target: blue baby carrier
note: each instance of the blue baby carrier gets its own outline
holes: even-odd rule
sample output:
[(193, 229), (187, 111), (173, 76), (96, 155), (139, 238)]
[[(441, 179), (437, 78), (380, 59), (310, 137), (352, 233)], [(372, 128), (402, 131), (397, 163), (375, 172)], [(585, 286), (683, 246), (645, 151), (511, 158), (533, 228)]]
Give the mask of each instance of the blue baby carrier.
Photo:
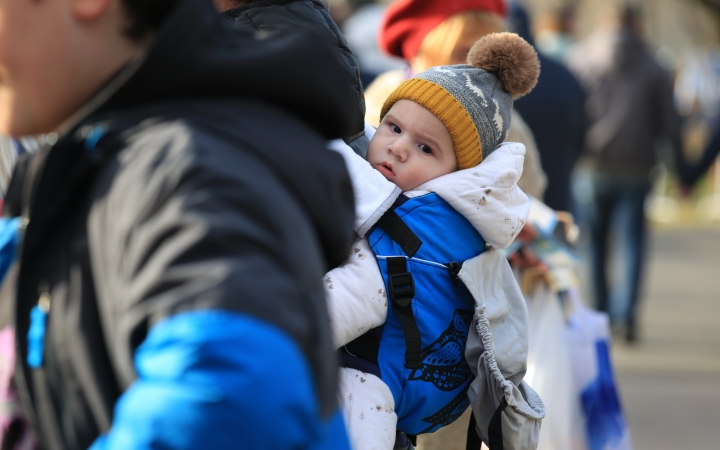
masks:
[(464, 262), (484, 252), (486, 243), (469, 221), (434, 192), (410, 199), (401, 196), (394, 208), (384, 215), (368, 238), (384, 279), (390, 303), (386, 323), (381, 327), (367, 333), (346, 346), (347, 352), (377, 364), (377, 374), (388, 385), (394, 398), (399, 430), (409, 435), (433, 432), (455, 421), (469, 406), (467, 390), (473, 376), (464, 356), (465, 346), (474, 311), (475, 301), (457, 276)]

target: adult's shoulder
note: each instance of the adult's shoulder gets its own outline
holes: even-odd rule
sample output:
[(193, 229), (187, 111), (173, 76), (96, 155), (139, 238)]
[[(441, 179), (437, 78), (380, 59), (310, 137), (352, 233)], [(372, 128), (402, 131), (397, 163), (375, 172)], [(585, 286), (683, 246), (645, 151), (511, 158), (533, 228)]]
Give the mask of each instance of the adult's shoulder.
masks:
[[(102, 176), (99, 192), (103, 192), (102, 184), (112, 188), (120, 202), (127, 203), (131, 192), (140, 197), (135, 203), (145, 203), (145, 211), (152, 211), (155, 204), (167, 201), (168, 196), (189, 195), (202, 189), (208, 195), (223, 195), (230, 203), (252, 191), (253, 199), (243, 199), (259, 205), (265, 202), (291, 201), (294, 209), (315, 229), (324, 254), (328, 270), (343, 261), (346, 256), (344, 249), (351, 245), (354, 208), (351, 184), (342, 157), (326, 150), (323, 137), (297, 118), (279, 108), (256, 102), (228, 101), (207, 101), (159, 105), (141, 112), (146, 118), (127, 131), (124, 147)], [(128, 206), (140, 213), (139, 206)]]
[(348, 142), (362, 133), (362, 125), (365, 114), (365, 104), (363, 88), (359, 75), (359, 64), (340, 29), (331, 17), (327, 8), (321, 0), (260, 0), (241, 5), (223, 13), (239, 27), (249, 31), (256, 31), (262, 33), (271, 33), (280, 30), (310, 30), (320, 36), (334, 51), (343, 68), (345, 85), (354, 99), (353, 110), (354, 135), (342, 137)]

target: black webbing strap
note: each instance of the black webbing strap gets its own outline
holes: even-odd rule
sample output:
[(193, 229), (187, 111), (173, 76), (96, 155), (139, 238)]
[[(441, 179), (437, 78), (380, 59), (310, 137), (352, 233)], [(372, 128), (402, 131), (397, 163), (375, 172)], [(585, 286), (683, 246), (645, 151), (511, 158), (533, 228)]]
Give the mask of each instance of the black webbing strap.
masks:
[(377, 225), (383, 229), (393, 241), (397, 243), (408, 257), (412, 257), (418, 250), (422, 242), (397, 214), (394, 210), (389, 210), (378, 220)]
[(406, 434), (407, 437), (410, 442), (413, 446), (417, 446), (417, 435), (414, 435)]
[(387, 264), (389, 297), (392, 301), (393, 309), (400, 319), (406, 346), (405, 359), (405, 367), (411, 369), (418, 369), (422, 368), (421, 351), (422, 346), (420, 332), (413, 314), (411, 305), (411, 301), (415, 294), (415, 288), (412, 274), (407, 271), (407, 261), (405, 257), (387, 257)]
[(470, 421), (468, 427), (466, 445), (466, 450), (480, 450), (482, 442), (476, 430), (476, 420), (474, 414), (475, 413), (471, 413)]
[(502, 413), (508, 405), (503, 395), (501, 403), (495, 412), (489, 424), (488, 430), (489, 450), (503, 450), (502, 418)]
[[(506, 409), (507, 405), (506, 399), (503, 397), (501, 403), (495, 412), (489, 424), (488, 430), (489, 446), (488, 445), (489, 450), (503, 450), (502, 419), (502, 412)], [(466, 450), (480, 450), (482, 442), (476, 430), (476, 420), (474, 414), (471, 414), (471, 418), (468, 427), (466, 445)]]
[(375, 364), (378, 364), (378, 357), (380, 342), (377, 338), (366, 333), (352, 341), (345, 346), (346, 350), (351, 354), (362, 358)]

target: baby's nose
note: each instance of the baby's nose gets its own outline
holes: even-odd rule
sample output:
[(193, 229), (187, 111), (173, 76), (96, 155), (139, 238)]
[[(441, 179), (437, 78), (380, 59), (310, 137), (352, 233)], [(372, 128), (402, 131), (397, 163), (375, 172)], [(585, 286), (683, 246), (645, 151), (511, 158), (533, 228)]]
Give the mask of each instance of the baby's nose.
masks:
[(394, 155), (399, 161), (403, 162), (407, 159), (409, 152), (406, 144), (402, 141), (397, 141), (388, 147), (388, 153)]

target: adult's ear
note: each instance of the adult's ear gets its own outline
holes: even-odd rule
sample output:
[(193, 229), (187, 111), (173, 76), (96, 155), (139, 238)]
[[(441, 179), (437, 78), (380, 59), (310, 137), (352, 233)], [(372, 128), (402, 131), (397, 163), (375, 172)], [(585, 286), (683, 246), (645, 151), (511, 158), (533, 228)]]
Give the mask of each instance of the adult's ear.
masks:
[(70, 0), (73, 16), (77, 19), (83, 21), (92, 21), (97, 19), (103, 15), (110, 7), (114, 0)]

